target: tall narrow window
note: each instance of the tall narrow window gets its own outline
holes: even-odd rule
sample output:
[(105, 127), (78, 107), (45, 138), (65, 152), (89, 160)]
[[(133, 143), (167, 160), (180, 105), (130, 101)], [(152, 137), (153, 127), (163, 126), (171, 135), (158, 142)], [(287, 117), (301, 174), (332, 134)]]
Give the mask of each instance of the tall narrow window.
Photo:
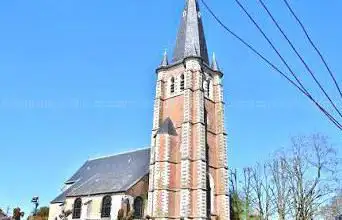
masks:
[(214, 193), (215, 191), (214, 180), (211, 174), (207, 174), (207, 185), (208, 189), (207, 194), (207, 212), (209, 216), (214, 214), (215, 212), (215, 197)]
[(171, 79), (170, 92), (173, 93), (174, 93), (175, 89), (175, 80), (173, 76)]
[(208, 80), (207, 85), (207, 92), (206, 90), (207, 94), (208, 99), (210, 96), (210, 88), (211, 84), (210, 80)]
[(138, 197), (135, 198), (133, 208), (134, 206), (134, 218), (142, 218), (143, 216), (143, 200), (142, 198), (138, 196)]
[(206, 96), (207, 95), (208, 81), (207, 80), (203, 80), (203, 87), (204, 95)]
[(183, 73), (181, 76), (181, 80), (180, 87), (181, 91), (183, 91), (185, 86), (184, 75)]
[(73, 214), (72, 218), (75, 219), (80, 219), (81, 216), (82, 202), (81, 198), (77, 198), (74, 203), (73, 212)]
[(209, 174), (210, 191), (210, 209), (211, 207), (210, 211), (212, 215), (213, 214), (215, 213), (215, 187), (214, 180), (211, 174)]
[(102, 201), (101, 217), (103, 218), (106, 217), (110, 217), (111, 209), (112, 201), (111, 196), (105, 196)]

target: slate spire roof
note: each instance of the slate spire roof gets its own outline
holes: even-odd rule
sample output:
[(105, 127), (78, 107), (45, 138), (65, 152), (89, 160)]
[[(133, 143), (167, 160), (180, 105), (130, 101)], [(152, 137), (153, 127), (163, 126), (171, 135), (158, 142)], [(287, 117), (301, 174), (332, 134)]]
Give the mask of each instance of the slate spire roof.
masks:
[(197, 0), (186, 0), (186, 4), (182, 16), (180, 28), (178, 32), (177, 38), (172, 61), (175, 62), (181, 61), (187, 57), (194, 56), (201, 57), (208, 65), (209, 63), (207, 48), (203, 27), (199, 6)]

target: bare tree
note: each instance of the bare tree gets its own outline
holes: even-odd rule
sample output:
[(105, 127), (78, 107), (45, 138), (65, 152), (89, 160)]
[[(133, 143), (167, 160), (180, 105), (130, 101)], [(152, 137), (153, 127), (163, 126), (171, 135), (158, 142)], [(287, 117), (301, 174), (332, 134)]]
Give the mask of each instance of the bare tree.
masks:
[(272, 200), (272, 190), (273, 186), (270, 181), (269, 175), (269, 171), (267, 165), (268, 164), (264, 164), (263, 168), (264, 182), (264, 186), (263, 186), (265, 193), (265, 214), (266, 218), (264, 219), (269, 219), (273, 213), (274, 207), (273, 209), (271, 198)]
[(230, 219), (235, 220), (240, 220), (243, 213), (243, 209), (244, 209), (243, 205), (238, 189), (237, 173), (236, 169), (235, 171), (230, 170), (229, 175), (230, 173), (230, 177), (229, 179), (230, 183), (229, 187), (230, 193), (229, 192), (230, 198)]
[(268, 220), (271, 216), (272, 209), (271, 204), (271, 195), (272, 189), (271, 191), (272, 186), (270, 182), (269, 175), (268, 171), (269, 172), (268, 168), (266, 164), (262, 165), (258, 163), (255, 167), (252, 168), (252, 191), (254, 195), (254, 206), (255, 208), (258, 212), (259, 218), (263, 220)]
[(279, 220), (285, 220), (286, 216), (288, 212), (288, 207), (290, 192), (288, 172), (287, 174), (286, 169), (286, 165), (285, 167), (286, 161), (285, 156), (282, 152), (281, 154), (277, 155), (272, 161), (268, 163), (269, 170), (270, 172), (271, 180), (273, 187), (270, 188), (272, 196), (272, 202), (274, 203), (278, 217)]
[(285, 160), (284, 159), (287, 174), (289, 178), (291, 198), (290, 208), (293, 212), (293, 215), (296, 220), (311, 220), (317, 212), (319, 208), (336, 189), (335, 178), (337, 161), (336, 158), (336, 153), (331, 145), (328, 144), (327, 137), (319, 134), (316, 134), (309, 137), (298, 137), (292, 139), (292, 148)]
[[(282, 151), (274, 156), (271, 161), (259, 164), (253, 167), (244, 168), (241, 182), (240, 193), (238, 193), (237, 187), (236, 174), (233, 190), (242, 202), (243, 217), (244, 220), (255, 219), (266, 220), (276, 218), (280, 220), (290, 219), (301, 220), (310, 220), (322, 213), (330, 213), (331, 216), (342, 214), (338, 208), (342, 206), (342, 194), (334, 199), (329, 206), (322, 208), (335, 195), (337, 187), (340, 187), (338, 173), (337, 169), (339, 164), (335, 150), (328, 142), (328, 137), (318, 134), (308, 136), (294, 137), (290, 148)], [(323, 218), (328, 220), (330, 218)]]
[(320, 215), (326, 220), (335, 220), (336, 217), (342, 215), (342, 191), (340, 191), (331, 201), (330, 203), (321, 208)]
[(250, 219), (251, 211), (251, 206), (253, 198), (252, 195), (252, 168), (248, 167), (249, 168), (244, 168), (243, 173), (242, 191), (243, 195), (244, 208), (245, 220), (249, 220)]

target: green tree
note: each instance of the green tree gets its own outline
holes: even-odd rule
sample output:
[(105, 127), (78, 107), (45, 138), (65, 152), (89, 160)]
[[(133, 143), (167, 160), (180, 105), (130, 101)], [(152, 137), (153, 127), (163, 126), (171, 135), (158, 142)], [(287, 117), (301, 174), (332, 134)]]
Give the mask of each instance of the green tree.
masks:
[(43, 206), (45, 207), (40, 207), (37, 212), (37, 215), (38, 219), (47, 220), (49, 215), (49, 207)]
[(39, 208), (37, 212), (37, 215), (43, 217), (48, 217), (49, 213), (49, 207), (44, 206), (44, 207)]
[(233, 220), (240, 220), (244, 219), (245, 205), (244, 201), (241, 197), (239, 193), (238, 187), (237, 172), (236, 170), (230, 172), (230, 179), (229, 177), (230, 183), (229, 187), (230, 195), (230, 219)]
[(237, 192), (234, 192), (230, 194), (230, 214), (231, 220), (238, 220), (242, 219), (242, 217), (244, 210), (244, 204), (242, 200), (240, 198)]

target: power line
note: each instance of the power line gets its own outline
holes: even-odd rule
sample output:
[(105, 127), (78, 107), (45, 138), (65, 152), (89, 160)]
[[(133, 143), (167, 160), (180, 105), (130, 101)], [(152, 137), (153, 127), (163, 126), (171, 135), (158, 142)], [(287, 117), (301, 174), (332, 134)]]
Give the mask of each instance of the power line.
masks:
[[(308, 91), (301, 82), (292, 69), (280, 53), (278, 49), (277, 49), (269, 38), (258, 24), (251, 15), (241, 3), (239, 0), (235, 0), (235, 1), (248, 17), (257, 28), (273, 49), (277, 54), (287, 68), (298, 83), (301, 87), (308, 95), (312, 97)], [(332, 104), (338, 112), (340, 114), (339, 110), (336, 108), (335, 104), (331, 101)], [(328, 95), (328, 99), (331, 100), (329, 96)], [(342, 115), (340, 115), (341, 116), (342, 118)], [(335, 120), (336, 122), (336, 119)]]
[(292, 69), (281, 54), (280, 54), (279, 50), (275, 47), (271, 40), (270, 40), (262, 29), (253, 18), (245, 8), (240, 2), (239, 0), (234, 0), (245, 13), (248, 17), (253, 23), (269, 44), (279, 57), (283, 63), (285, 65), (297, 82), (301, 87), (307, 94), (310, 94), (296, 75)]
[(204, 0), (201, 0), (202, 3), (208, 11), (219, 24), (221, 27), (238, 40), (248, 48), (277, 72), (283, 77), (292, 85), (296, 88), (314, 103), (319, 110), (325, 114), (328, 118), (338, 129), (342, 131), (342, 125), (329, 113), (309, 94), (299, 86), (283, 72), (276, 66), (264, 56), (259, 52), (250, 44), (243, 39), (233, 31), (224, 24), (205, 2)]
[(293, 44), (274, 17), (268, 8), (262, 0), (259, 0), (262, 6), (270, 17), (278, 29), (282, 34), (287, 41), (288, 43), (304, 65), (307, 70), (310, 74), (316, 83), (324, 94), (331, 104), (341, 117), (342, 117), (342, 115), (338, 108), (337, 108), (335, 104), (325, 90), (321, 84), (315, 76), (315, 75), (311, 69), (305, 61), (303, 57), (302, 57), (294, 46)]
[(339, 86), (335, 77), (325, 59), (322, 54), (313, 41), (310, 36), (304, 25), (294, 11), (290, 5), (287, 0), (283, 0), (288, 8), (292, 15), (296, 20), (298, 22), (310, 43), (315, 50), (318, 54), (319, 55), (321, 60), (324, 64), (332, 79), (342, 99), (342, 92)]

